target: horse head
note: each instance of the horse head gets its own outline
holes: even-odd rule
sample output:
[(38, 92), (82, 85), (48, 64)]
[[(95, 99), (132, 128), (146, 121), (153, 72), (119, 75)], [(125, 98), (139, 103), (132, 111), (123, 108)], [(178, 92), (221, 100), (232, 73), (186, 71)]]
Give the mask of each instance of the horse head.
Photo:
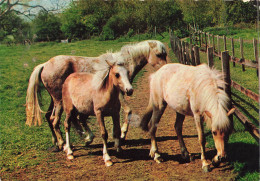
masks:
[(122, 63), (121, 64), (117, 64), (116, 62), (112, 64), (106, 60), (107, 64), (110, 66), (109, 77), (111, 77), (113, 82), (114, 86), (119, 87), (122, 92), (127, 94), (128, 96), (132, 95), (133, 91), (133, 88), (129, 81), (129, 76), (128, 71)]
[[(212, 127), (212, 133), (215, 144), (216, 150), (217, 148), (217, 155), (213, 158), (212, 163), (214, 166), (218, 166), (220, 163), (220, 162), (225, 160), (226, 158), (226, 147), (225, 147), (229, 137), (230, 131), (230, 129), (222, 130), (224, 129), (219, 129)], [(232, 108), (226, 115), (227, 117), (233, 113), (234, 113), (235, 109), (236, 108)], [(206, 112), (206, 115), (211, 118), (212, 118), (212, 115), (208, 112)]]
[(167, 63), (166, 56), (167, 58), (167, 54), (165, 45), (159, 41), (153, 40), (149, 41), (148, 42), (150, 48), (150, 52), (149, 54), (148, 63), (149, 63), (154, 67), (158, 65), (161, 66)]

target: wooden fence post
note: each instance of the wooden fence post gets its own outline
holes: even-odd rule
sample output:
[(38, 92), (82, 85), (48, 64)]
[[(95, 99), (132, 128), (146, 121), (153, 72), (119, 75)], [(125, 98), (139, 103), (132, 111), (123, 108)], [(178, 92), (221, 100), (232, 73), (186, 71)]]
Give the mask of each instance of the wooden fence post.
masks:
[(201, 47), (202, 42), (200, 41), (202, 41), (201, 38), (201, 32), (199, 30), (199, 46)]
[[(256, 38), (253, 39), (254, 53), (256, 63), (259, 63), (259, 60), (258, 55), (259, 57), (258, 50), (258, 42)], [(257, 76), (259, 72), (258, 71), (260, 70), (257, 69)]]
[(210, 35), (208, 32), (208, 46), (210, 47), (211, 46)]
[(224, 47), (224, 51), (227, 51), (226, 41), (226, 37), (227, 36), (223, 35)]
[(221, 53), (220, 48), (219, 35), (217, 35), (217, 50), (219, 57), (220, 55), (220, 51)]
[(194, 67), (196, 65), (195, 62), (195, 57), (193, 47), (194, 47), (191, 43), (190, 45), (190, 53), (191, 63)]
[(182, 59), (182, 44), (180, 40), (178, 38), (178, 45), (179, 49), (178, 52), (179, 50), (178, 57), (179, 55), (178, 59), (179, 57), (179, 62), (182, 63), (183, 62)]
[(184, 41), (180, 42), (182, 43), (182, 63), (185, 64), (186, 64), (186, 56), (185, 53), (186, 55), (185, 50), (185, 42)]
[(195, 63), (196, 65), (200, 65), (200, 61), (199, 48), (198, 46), (195, 46), (194, 49)]
[[(243, 48), (243, 39), (241, 38), (239, 38), (240, 42), (240, 49), (241, 57), (240, 62), (243, 63), (244, 61)], [(246, 65), (242, 64), (242, 70), (245, 71), (245, 66)]]
[(213, 40), (212, 38), (213, 48), (213, 52), (215, 52), (215, 42), (214, 37), (215, 39), (214, 33), (212, 36)]
[(213, 47), (208, 47), (207, 50), (207, 59), (208, 65), (211, 69), (214, 65), (214, 58), (213, 51)]
[(187, 65), (190, 65), (191, 63), (190, 56), (191, 58), (189, 48), (190, 46), (188, 42), (186, 42), (186, 57)]
[(207, 50), (207, 37), (206, 32), (204, 33), (205, 37), (205, 46)]
[[(221, 53), (222, 67), (222, 71), (224, 74), (224, 80), (226, 83), (225, 91), (229, 97), (230, 98), (230, 102), (228, 104), (228, 109), (229, 111), (232, 107), (231, 92), (231, 83), (230, 70), (230, 66), (229, 61), (230, 57), (228, 53), (228, 51), (225, 51)], [(229, 117), (230, 120), (233, 126), (233, 117), (232, 113)]]
[(235, 39), (231, 38), (231, 45), (232, 53), (233, 67), (235, 67), (235, 62), (234, 61), (235, 57), (234, 44), (234, 40)]

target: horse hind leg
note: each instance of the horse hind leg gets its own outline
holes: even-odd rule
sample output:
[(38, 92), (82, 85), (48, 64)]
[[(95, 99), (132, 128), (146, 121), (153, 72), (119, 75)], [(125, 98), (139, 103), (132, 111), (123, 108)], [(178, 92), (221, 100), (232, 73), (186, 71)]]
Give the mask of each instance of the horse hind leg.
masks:
[(70, 134), (71, 121), (74, 117), (75, 120), (74, 116), (72, 116), (71, 112), (69, 113), (67, 113), (66, 116), (64, 123), (65, 132), (66, 136), (66, 144), (64, 146), (64, 150), (67, 154), (67, 158), (70, 160), (74, 159), (73, 152), (70, 145), (70, 140), (69, 136), (70, 138), (69, 134)]
[[(52, 142), (54, 146), (58, 145), (57, 144), (57, 138), (55, 133), (54, 130), (52, 122), (53, 120), (52, 121), (51, 116), (54, 111), (54, 106), (53, 99), (51, 99), (51, 102), (47, 112), (45, 115), (47, 121), (51, 130), (52, 136)], [(51, 151), (54, 152), (60, 151), (59, 150), (59, 149), (55, 147), (54, 148), (51, 148)]]
[[(81, 125), (79, 125), (82, 129), (82, 126), (85, 130), (86, 131), (82, 133), (87, 136), (85, 138), (85, 140), (84, 138), (85, 144), (86, 146), (90, 145), (93, 141), (95, 137), (95, 136), (87, 124), (87, 118), (89, 117), (83, 114), (80, 114), (79, 118)], [(74, 123), (76, 122), (78, 123), (76, 120)]]
[(55, 134), (57, 138), (57, 146), (60, 148), (58, 149), (62, 149), (63, 143), (64, 145), (64, 140), (63, 140), (59, 125), (60, 124), (60, 120), (63, 109), (62, 111), (62, 102), (59, 102), (55, 104), (54, 102), (55, 110), (55, 117), (52, 123)]
[(179, 143), (181, 150), (181, 155), (184, 160), (190, 162), (188, 161), (192, 161), (193, 159), (187, 150), (186, 146), (183, 139), (182, 130), (183, 122), (185, 118), (185, 115), (178, 113), (176, 113), (176, 116), (175, 129), (179, 142)]

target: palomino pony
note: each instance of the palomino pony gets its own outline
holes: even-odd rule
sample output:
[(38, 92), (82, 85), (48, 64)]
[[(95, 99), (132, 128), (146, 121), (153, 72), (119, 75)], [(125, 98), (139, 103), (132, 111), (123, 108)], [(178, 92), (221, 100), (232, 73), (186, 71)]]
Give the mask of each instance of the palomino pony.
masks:
[(168, 105), (177, 112), (175, 128), (184, 159), (189, 159), (189, 155), (182, 136), (182, 125), (186, 114), (194, 117), (195, 122), (198, 133), (199, 142), (201, 147), (201, 153), (202, 167), (205, 172), (209, 171), (209, 163), (207, 163), (205, 156), (205, 140), (203, 132), (203, 119), (204, 117), (207, 124), (207, 126), (211, 128), (217, 151), (217, 155), (213, 159), (214, 163), (219, 163), (221, 159), (226, 156), (225, 149), (225, 139), (228, 135), (232, 125), (228, 117), (234, 110), (232, 108), (227, 114), (227, 107), (229, 99), (224, 90), (225, 84), (220, 73), (215, 70), (211, 70), (207, 65), (203, 64), (195, 67), (181, 64), (167, 64), (160, 68), (158, 71), (151, 75), (150, 82), (150, 97), (148, 106), (140, 124), (141, 128), (146, 131), (149, 130), (151, 137), (151, 143), (150, 156), (157, 162), (161, 162), (160, 154), (159, 154), (155, 137), (157, 126), (166, 107)]
[[(120, 57), (119, 59), (123, 58), (130, 75), (131, 84), (136, 74), (149, 62), (153, 67), (159, 64), (165, 64), (167, 53), (164, 44), (156, 40), (148, 40), (139, 43), (122, 47), (120, 52), (114, 53), (107, 53), (97, 57), (89, 57), (67, 56), (62, 55), (51, 58), (50, 60), (37, 66), (31, 74), (27, 91), (26, 104), (26, 113), (27, 117), (26, 124), (30, 125), (35, 124), (33, 125), (41, 124), (41, 111), (37, 97), (37, 93), (40, 81), (42, 81), (45, 87), (51, 96), (51, 102), (48, 110), (45, 116), (48, 122), (52, 132), (52, 138), (54, 145), (57, 145), (61, 149), (64, 142), (59, 128), (59, 122), (62, 111), (62, 86), (66, 78), (73, 72), (93, 72), (93, 65), (101, 63), (106, 60), (111, 60)], [(129, 120), (132, 112), (121, 94), (120, 98), (125, 112), (125, 122), (122, 128), (122, 138), (125, 138), (129, 123)], [(87, 144), (92, 142), (94, 136), (85, 123), (84, 128), (87, 134), (85, 140)], [(82, 132), (82, 128), (74, 121), (76, 128)]]
[(108, 133), (105, 128), (104, 120), (104, 116), (112, 116), (113, 122), (113, 136), (115, 140), (115, 145), (117, 152), (121, 152), (120, 139), (120, 132), (121, 134), (120, 125), (120, 106), (119, 96), (120, 90), (130, 95), (134, 92), (128, 78), (128, 73), (125, 67), (123, 66), (124, 62), (111, 62), (107, 61), (97, 67), (98, 71), (94, 75), (89, 73), (84, 72), (71, 74), (65, 81), (62, 89), (63, 105), (66, 116), (64, 123), (65, 130), (66, 134), (66, 144), (63, 149), (67, 152), (67, 159), (73, 159), (73, 153), (70, 147), (69, 134), (71, 122), (75, 119), (77, 119), (77, 115), (80, 115), (80, 117), (85, 117), (85, 120), (89, 116), (93, 116), (95, 115), (99, 124), (102, 137), (103, 141), (103, 158), (106, 166), (111, 166), (113, 163), (108, 153), (107, 146)]

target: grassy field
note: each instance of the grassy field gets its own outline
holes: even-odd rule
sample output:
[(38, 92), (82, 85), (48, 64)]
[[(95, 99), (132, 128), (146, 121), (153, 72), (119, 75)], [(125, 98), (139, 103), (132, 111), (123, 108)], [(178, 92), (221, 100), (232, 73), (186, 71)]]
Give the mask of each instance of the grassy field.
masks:
[[(52, 42), (44, 43), (37, 43), (29, 46), (19, 45), (8, 47), (5, 45), (0, 45), (0, 73), (1, 77), (0, 82), (0, 101), (1, 99), (0, 109), (1, 113), (0, 118), (0, 143), (1, 147), (0, 160), (0, 172), (10, 171), (21, 168), (32, 167), (43, 161), (51, 162), (56, 160), (55, 153), (51, 153), (45, 150), (52, 146), (50, 130), (46, 122), (41, 126), (31, 128), (25, 125), (26, 116), (25, 113), (25, 100), (29, 77), (35, 66), (48, 60), (54, 56), (62, 54), (66, 55), (89, 56), (97, 56), (109, 50), (117, 51), (120, 47), (130, 42), (146, 39), (158, 39), (169, 44), (169, 36), (165, 32), (164, 37), (160, 36), (155, 38), (148, 35), (137, 36), (130, 40), (130, 39), (123, 37), (115, 41), (106, 41), (86, 40), (65, 44)], [(234, 171), (238, 172), (238, 178), (242, 180), (258, 180), (258, 167), (259, 149), (255, 140), (246, 132), (241, 124), (235, 119), (235, 130), (230, 139), (229, 152), (231, 167)], [(257, 83), (257, 79), (255, 75), (255, 70), (248, 69), (243, 74), (243, 80), (241, 74), (239, 66), (232, 70), (232, 78), (237, 76), (238, 82), (256, 92), (258, 91)], [(238, 93), (233, 93), (238, 95), (238, 100), (241, 104), (249, 102), (246, 108), (252, 117), (251, 120), (258, 124), (258, 105), (248, 100)], [(47, 110), (49, 102), (49, 96), (46, 91), (42, 91), (42, 109)], [(72, 132), (72, 142), (76, 143), (81, 141), (76, 134)], [(214, 147), (214, 143), (210, 135), (207, 139), (208, 147)], [(171, 58), (176, 61), (171, 51), (170, 53)], [(216, 68), (220, 65), (216, 63)], [(215, 62), (219, 62), (217, 59)]]

